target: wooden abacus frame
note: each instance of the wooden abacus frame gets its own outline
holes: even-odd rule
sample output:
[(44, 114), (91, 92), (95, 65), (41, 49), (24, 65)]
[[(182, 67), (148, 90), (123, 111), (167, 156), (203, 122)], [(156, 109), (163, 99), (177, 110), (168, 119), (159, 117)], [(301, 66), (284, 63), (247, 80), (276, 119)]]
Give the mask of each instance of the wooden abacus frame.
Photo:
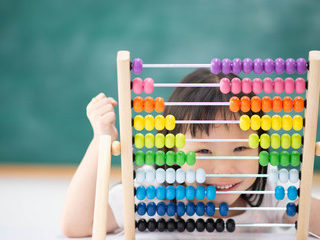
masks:
[[(130, 85), (131, 81), (130, 62), (130, 51), (119, 51), (117, 55), (118, 98), (119, 102), (120, 142), (111, 142), (110, 136), (100, 136), (99, 154), (95, 206), (93, 230), (93, 239), (105, 239), (107, 222), (108, 189), (111, 159), (111, 153), (115, 155), (120, 154), (120, 144), (121, 146), (121, 163), (124, 206), (124, 234), (125, 239), (135, 239), (135, 214), (134, 207), (133, 160), (132, 125), (131, 90)], [(307, 106), (305, 110), (305, 122), (304, 133), (303, 154), (301, 166), (301, 175), (299, 205), (298, 225), (296, 237), (300, 240), (307, 239), (308, 234), (311, 196), (314, 161), (315, 154), (320, 156), (320, 142), (316, 143), (317, 124), (319, 103), (320, 81), (320, 51), (309, 51), (309, 70), (307, 75), (308, 85), (306, 96)]]

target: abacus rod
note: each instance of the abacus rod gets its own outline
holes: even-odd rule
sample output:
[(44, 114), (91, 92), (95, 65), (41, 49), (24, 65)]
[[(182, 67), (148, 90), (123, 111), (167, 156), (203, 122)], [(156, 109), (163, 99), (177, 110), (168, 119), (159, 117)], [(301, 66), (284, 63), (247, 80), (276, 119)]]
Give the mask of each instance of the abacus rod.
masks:
[(220, 87), (220, 83), (154, 83), (154, 87)]
[(295, 227), (295, 224), (287, 223), (245, 223), (239, 224), (241, 223), (237, 224), (236, 222), (236, 227)]
[[(232, 191), (216, 191), (216, 194), (273, 194), (276, 192), (274, 191), (266, 191), (260, 190), (252, 191), (248, 190), (250, 191), (244, 190), (236, 190)], [(287, 193), (287, 191), (284, 192)]]
[(227, 159), (235, 159), (239, 160), (240, 159), (247, 160), (251, 159), (249, 160), (259, 160), (259, 157), (257, 156), (196, 156), (196, 160), (211, 159), (215, 159), (219, 160), (224, 159), (222, 160)]
[(241, 122), (238, 120), (176, 120), (175, 123), (178, 124), (238, 124)]
[(228, 102), (165, 102), (164, 105), (167, 106), (228, 106), (231, 104)]
[(247, 142), (250, 140), (246, 139), (185, 139), (185, 142)]
[(207, 174), (204, 176), (209, 177), (269, 177), (269, 174)]
[[(244, 210), (250, 210), (257, 211), (255, 210), (262, 211), (285, 211), (286, 209), (286, 207), (229, 207), (229, 210), (235, 210), (233, 211)], [(215, 207), (215, 210), (219, 210), (219, 207)]]
[(143, 64), (143, 68), (210, 68), (211, 66), (211, 64)]

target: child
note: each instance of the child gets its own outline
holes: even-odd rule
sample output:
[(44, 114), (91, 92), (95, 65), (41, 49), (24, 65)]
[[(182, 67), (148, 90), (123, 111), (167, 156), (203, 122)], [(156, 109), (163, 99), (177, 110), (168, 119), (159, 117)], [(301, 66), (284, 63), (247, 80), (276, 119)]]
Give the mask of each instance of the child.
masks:
[[(93, 128), (94, 136), (84, 157), (72, 180), (68, 191), (62, 219), (62, 232), (69, 237), (81, 237), (90, 236), (92, 231), (95, 189), (96, 173), (98, 154), (98, 139), (101, 134), (110, 134), (113, 140), (117, 140), (118, 134), (114, 124), (115, 120), (114, 108), (117, 104), (115, 100), (107, 97), (103, 94), (99, 94), (88, 104), (87, 115)], [(184, 134), (187, 139), (194, 138), (222, 139), (231, 138), (247, 139), (254, 130), (242, 131), (237, 124), (177, 124), (175, 128), (171, 133), (175, 134), (180, 132)], [(241, 174), (258, 173), (267, 173), (267, 167), (262, 167), (257, 160), (211, 160), (205, 159), (196, 161), (195, 165), (191, 167), (186, 164), (182, 167), (185, 171), (188, 168), (203, 168), (206, 173), (224, 174), (233, 173)], [(240, 113), (232, 113), (227, 106), (218, 107), (206, 106), (192, 107), (188, 106), (170, 106), (165, 109), (164, 116), (171, 114), (178, 120), (231, 120), (240, 118)], [(183, 152), (194, 151), (197, 156), (258, 156), (260, 149), (250, 149), (247, 143), (239, 143), (235, 142), (227, 143), (208, 143), (202, 142), (196, 143), (186, 142)], [(273, 195), (245, 194), (218, 194), (213, 201), (217, 207), (221, 202), (225, 202), (231, 207), (256, 207), (260, 206), (267, 207), (285, 207), (287, 203), (286, 198), (278, 202)], [(274, 190), (276, 184), (271, 184), (266, 178), (208, 177), (203, 186), (214, 185), (218, 191), (230, 190)], [(183, 102), (228, 102), (232, 94), (221, 94), (218, 88), (176, 88), (168, 101)], [(297, 219), (297, 215), (293, 217), (287, 217), (284, 211), (230, 211), (227, 218), (233, 218), (236, 223), (278, 222), (285, 222), (294, 223)], [(109, 194), (108, 217), (107, 231), (110, 232), (123, 227), (123, 216), (122, 185), (120, 184), (112, 188)], [(237, 76), (232, 74), (226, 75), (221, 74), (215, 75), (205, 69), (198, 69), (184, 78), (181, 83), (218, 83), (223, 76), (231, 79)], [(310, 225), (310, 231), (320, 235), (320, 215), (316, 214), (319, 210), (320, 201), (313, 197), (311, 206)], [(251, 228), (246, 228), (245, 231), (264, 231), (267, 229)], [(215, 211), (214, 218), (221, 218), (219, 211)], [(194, 215), (194, 217), (182, 216), (186, 218), (200, 218)], [(254, 114), (250, 112), (246, 114), (251, 116)], [(167, 134), (166, 129), (161, 132)], [(244, 95), (238, 94), (239, 98)], [(263, 132), (259, 129), (258, 134)], [(205, 197), (204, 203), (208, 202)], [(202, 216), (204, 220), (208, 217)], [(157, 218), (156, 214), (153, 218)]]

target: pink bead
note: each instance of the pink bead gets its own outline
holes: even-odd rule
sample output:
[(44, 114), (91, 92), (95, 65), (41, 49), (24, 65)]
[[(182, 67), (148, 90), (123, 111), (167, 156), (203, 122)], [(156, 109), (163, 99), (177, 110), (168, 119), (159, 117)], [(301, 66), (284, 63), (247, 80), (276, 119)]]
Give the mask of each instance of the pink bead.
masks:
[(231, 81), (231, 92), (234, 94), (239, 94), (241, 92), (242, 88), (241, 80), (238, 78), (233, 78)]
[(306, 86), (305, 80), (302, 78), (297, 78), (295, 81), (295, 89), (296, 93), (300, 94), (303, 93), (304, 93)]
[(247, 94), (251, 93), (252, 89), (252, 84), (250, 79), (248, 78), (244, 78), (242, 81), (242, 92), (246, 94)]
[(145, 93), (150, 94), (154, 91), (154, 80), (151, 78), (146, 78), (144, 81), (144, 89)]
[(294, 92), (295, 88), (295, 83), (293, 78), (286, 78), (284, 82), (284, 88), (286, 93), (288, 94), (292, 94)]
[(228, 94), (230, 92), (231, 88), (230, 80), (227, 78), (222, 78), (220, 81), (220, 89), (221, 93), (226, 94)]
[(137, 77), (137, 78), (134, 79), (132, 83), (132, 89), (135, 94), (141, 94), (143, 91), (143, 81), (142, 79)]
[(259, 78), (255, 78), (254, 80), (253, 78), (252, 85), (252, 91), (256, 94), (260, 94), (262, 91), (263, 87), (262, 80)]
[(263, 81), (263, 89), (265, 93), (271, 93), (273, 90), (273, 82), (271, 78), (265, 78)]
[(281, 94), (284, 90), (284, 83), (282, 78), (278, 77), (279, 78), (275, 78), (274, 81), (274, 92), (277, 94)]

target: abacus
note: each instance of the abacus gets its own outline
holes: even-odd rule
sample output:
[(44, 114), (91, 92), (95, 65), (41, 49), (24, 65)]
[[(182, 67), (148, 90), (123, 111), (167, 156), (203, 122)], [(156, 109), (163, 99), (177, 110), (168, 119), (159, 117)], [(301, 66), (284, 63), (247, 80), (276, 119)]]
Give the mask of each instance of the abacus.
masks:
[[(295, 60), (291, 58), (284, 60), (280, 58), (273, 60), (269, 58), (263, 60), (258, 58), (253, 61), (248, 58), (243, 60), (236, 58), (232, 60), (226, 58), (222, 60), (215, 58), (208, 64), (144, 64), (139, 57), (130, 62), (130, 53), (126, 51), (119, 51), (117, 57), (118, 93), (119, 100), (120, 142), (111, 142), (110, 136), (101, 136), (100, 143), (93, 235), (93, 239), (105, 239), (108, 195), (108, 180), (110, 169), (111, 153), (118, 156), (121, 147), (121, 161), (124, 209), (124, 225), (125, 239), (135, 239), (135, 231), (181, 231), (233, 232), (236, 228), (247, 227), (297, 227), (296, 239), (306, 239), (308, 234), (309, 217), (314, 160), (315, 155), (320, 155), (320, 144), (316, 143), (316, 139), (320, 84), (320, 51), (309, 51), (309, 62), (302, 58)], [(301, 167), (299, 172), (296, 168), (275, 170), (265, 174), (211, 174), (200, 168), (196, 170), (179, 168), (176, 170), (170, 167), (174, 165), (181, 166), (185, 164), (192, 165), (201, 158), (191, 151), (186, 153), (179, 150), (188, 142), (248, 142), (250, 148), (262, 148), (258, 156), (205, 156), (205, 159), (252, 159), (262, 165)], [(301, 75), (307, 72), (307, 81), (301, 77), (294, 79), (289, 77), (285, 79), (278, 77), (274, 79), (224, 78), (218, 83), (187, 83), (155, 83), (152, 78), (143, 79), (136, 77), (131, 82), (131, 71), (138, 76), (144, 68), (209, 68), (213, 74), (261, 73), (292, 74), (296, 72)], [(273, 92), (277, 94), (285, 93), (289, 95), (293, 93), (301, 94), (306, 93), (306, 97), (298, 96), (293, 99), (289, 96), (283, 98), (276, 96), (271, 99), (268, 95), (262, 98), (255, 96), (251, 98), (245, 96), (240, 99), (234, 95), (229, 102), (166, 102), (160, 96), (155, 99), (149, 96), (144, 99), (138, 95), (144, 92), (149, 95), (158, 87), (217, 87), (224, 94), (231, 93), (235, 95), (241, 92), (245, 94), (252, 92), (256, 94), (263, 92), (267, 94)], [(242, 131), (263, 129), (264, 131), (273, 130), (296, 131), (291, 135), (274, 133), (270, 135), (266, 133), (259, 135), (255, 133), (251, 134), (248, 139), (188, 139), (181, 133), (174, 135), (170, 133), (164, 136), (161, 132), (154, 135), (150, 133), (143, 134), (139, 131), (173, 130), (176, 124), (238, 124)], [(158, 114), (164, 111), (165, 106), (226, 106), (233, 112), (241, 111), (242, 115), (239, 120), (188, 120), (176, 119), (171, 115), (143, 116), (139, 114), (132, 118), (132, 109), (138, 113), (144, 111), (149, 114), (155, 110)], [(300, 179), (300, 187), (291, 186), (285, 190), (280, 184), (272, 191), (220, 191), (212, 185), (205, 187), (201, 185), (209, 177), (266, 177), (272, 182), (286, 182), (297, 183)], [(292, 201), (285, 208), (273, 207), (229, 207), (225, 202), (216, 207), (213, 202), (208, 202), (205, 206), (201, 201), (196, 204), (190, 201), (195, 198), (199, 200), (206, 198), (211, 201), (220, 193), (227, 194), (273, 194), (277, 200), (282, 200), (286, 196), (291, 201), (299, 199), (299, 207)], [(216, 210), (223, 216), (228, 216), (229, 211), (240, 210), (285, 211), (288, 216), (298, 215), (298, 220), (295, 224), (277, 223), (237, 223), (231, 218), (226, 220), (210, 218), (204, 222), (201, 215), (213, 216)], [(200, 217), (196, 221), (192, 219), (175, 221), (173, 218), (156, 220), (152, 218), (147, 221), (143, 218), (135, 222), (135, 214), (140, 215), (179, 216), (196, 214)], [(170, 200), (176, 199), (177, 203), (151, 202), (146, 204), (142, 201), (146, 199)], [(157, 170), (139, 168), (134, 172), (134, 166), (146, 165), (158, 165)], [(151, 185), (134, 187), (134, 179), (139, 183), (159, 183), (158, 188)], [(254, 115), (249, 117), (246, 113), (250, 110), (254, 113), (263, 112), (264, 116)], [(164, 147), (168, 149), (176, 147), (177, 152), (156, 150)], [(199, 183), (197, 187), (179, 185), (185, 183)], [(138, 96), (131, 100), (131, 90)], [(132, 131), (133, 126), (138, 132), (133, 136)], [(187, 205), (178, 200), (188, 199)], [(286, 114), (281, 117), (277, 113), (282, 111)], [(169, 167), (166, 170), (162, 168), (165, 164)], [(300, 115), (303, 110), (305, 114), (304, 118)], [(272, 110), (273, 116), (266, 114)], [(140, 202), (135, 206), (135, 198)], [(303, 131), (303, 136), (297, 132)], [(141, 151), (145, 147), (147, 152)], [(297, 150), (302, 149), (302, 154)]]

